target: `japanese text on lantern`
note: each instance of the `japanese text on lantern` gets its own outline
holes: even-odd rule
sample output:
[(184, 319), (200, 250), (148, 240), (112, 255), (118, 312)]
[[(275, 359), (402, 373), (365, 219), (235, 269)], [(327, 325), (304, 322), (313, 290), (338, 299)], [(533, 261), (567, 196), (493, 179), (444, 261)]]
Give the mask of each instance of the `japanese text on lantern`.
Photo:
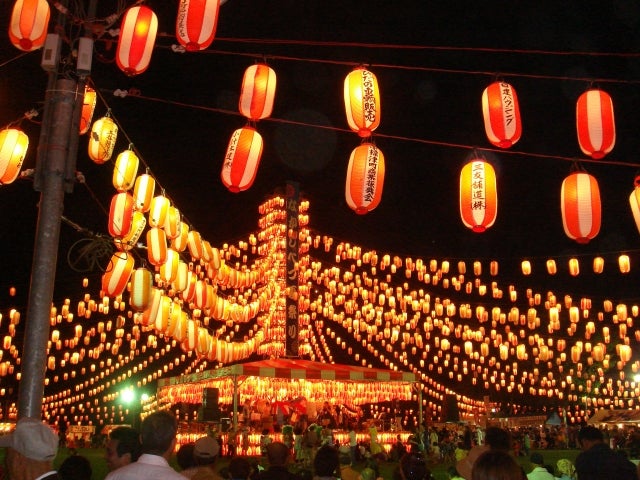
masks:
[(375, 191), (377, 182), (377, 167), (379, 158), (378, 155), (379, 151), (375, 148), (370, 148), (368, 151), (367, 164), (368, 166), (366, 174), (366, 178), (365, 201), (372, 201), (375, 195)]
[(472, 183), (472, 198), (473, 200), (471, 208), (475, 210), (485, 209), (486, 202), (484, 184), (484, 169), (482, 163), (478, 162), (473, 164)]
[(230, 169), (233, 163), (233, 159), (235, 155), (235, 152), (237, 148), (241, 132), (241, 128), (233, 132), (226, 154), (224, 161), (224, 167)]
[(511, 86), (507, 83), (500, 83), (501, 89), (502, 100), (503, 106), (504, 118), (506, 125), (509, 125), (516, 120), (515, 119), (514, 101)]
[(363, 81), (362, 83), (363, 87), (362, 98), (364, 115), (367, 120), (373, 122), (376, 118), (376, 105), (374, 91), (374, 83), (373, 74), (367, 70), (362, 70)]

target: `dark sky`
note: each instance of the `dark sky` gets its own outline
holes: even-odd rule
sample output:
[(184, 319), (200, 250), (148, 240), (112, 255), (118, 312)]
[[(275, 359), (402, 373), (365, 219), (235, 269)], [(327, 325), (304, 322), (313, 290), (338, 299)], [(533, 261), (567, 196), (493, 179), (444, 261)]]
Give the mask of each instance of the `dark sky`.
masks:
[[(290, 181), (297, 181), (309, 202), (311, 231), (382, 252), (428, 259), (501, 260), (505, 275), (516, 277), (520, 261), (529, 257), (540, 272), (547, 258), (554, 257), (564, 270), (567, 256), (600, 254), (614, 260), (623, 251), (631, 255), (632, 275), (603, 279), (587, 274), (570, 280), (574, 295), (611, 296), (637, 300), (640, 238), (627, 202), (639, 164), (640, 7), (632, 2), (489, 2), (229, 0), (221, 7), (216, 38), (208, 52), (179, 54), (172, 51), (176, 1), (148, 1), (160, 18), (161, 33), (148, 70), (137, 77), (126, 77), (114, 64), (115, 42), (107, 33), (97, 41), (91, 80), (101, 93), (94, 119), (104, 115), (108, 107), (122, 128), (116, 153), (132, 142), (145, 163), (190, 224), (214, 245), (241, 240), (257, 229), (257, 204)], [(574, 160), (582, 160), (575, 129), (575, 100), (593, 81), (613, 97), (617, 131), (616, 148), (600, 163), (582, 163), (599, 181), (602, 201), (602, 228), (597, 238), (582, 247), (564, 235), (560, 210), (560, 187)], [(388, 162), (381, 206), (366, 215), (356, 215), (344, 201), (344, 185), (349, 154), (361, 141), (346, 125), (341, 87), (346, 73), (359, 64), (367, 64), (380, 80), (382, 121), (373, 138)], [(236, 108), (244, 68), (263, 57), (279, 75), (273, 117), (257, 123), (266, 144), (255, 184), (249, 191), (232, 194), (220, 182), (220, 168), (231, 132), (247, 123)], [(0, 301), (14, 283), (23, 292), (27, 288), (38, 198), (29, 181), (21, 180), (0, 189)], [(9, 124), (31, 109), (42, 108), (46, 81), (37, 52), (23, 55), (10, 44), (5, 34), (0, 36), (0, 124)], [(460, 169), (475, 149), (493, 163), (498, 176), (498, 219), (486, 233), (476, 234), (464, 227), (458, 214), (458, 181)], [(87, 181), (65, 197), (64, 217), (92, 232), (107, 235), (106, 214), (112, 194), (111, 164), (95, 166), (86, 155), (86, 138), (80, 138), (77, 166)], [(518, 94), (523, 126), (522, 139), (508, 151), (497, 151), (485, 138), (480, 101), (482, 90), (497, 77), (512, 83)], [(69, 248), (84, 236), (65, 222), (61, 230), (57, 294), (66, 293), (77, 277), (65, 263), (78, 252)], [(38, 118), (21, 124), (32, 140), (25, 170), (34, 166), (40, 126)], [(5, 32), (11, 2), (1, 2), (0, 30)], [(529, 281), (551, 288), (568, 280), (543, 277)], [(116, 2), (99, 1), (100, 15), (114, 13)], [(122, 98), (112, 95), (116, 89), (140, 93)]]

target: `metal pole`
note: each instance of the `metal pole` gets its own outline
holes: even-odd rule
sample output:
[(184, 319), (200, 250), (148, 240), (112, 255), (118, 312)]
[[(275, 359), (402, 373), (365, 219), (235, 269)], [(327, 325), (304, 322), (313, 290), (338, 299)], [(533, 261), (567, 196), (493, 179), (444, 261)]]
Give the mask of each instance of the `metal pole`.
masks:
[(46, 96), (51, 107), (50, 124), (42, 127), (48, 128), (47, 141), (39, 146), (41, 157), (44, 161), (40, 163), (42, 185), (36, 231), (24, 340), (22, 368), (18, 399), (18, 416), (40, 418), (41, 414), (44, 389), (46, 364), (46, 355), (50, 326), (49, 322), (55, 279), (61, 220), (63, 208), (65, 175), (70, 139), (70, 129), (78, 95), (82, 95), (77, 89), (77, 81), (66, 79), (58, 79), (53, 90), (48, 89)]

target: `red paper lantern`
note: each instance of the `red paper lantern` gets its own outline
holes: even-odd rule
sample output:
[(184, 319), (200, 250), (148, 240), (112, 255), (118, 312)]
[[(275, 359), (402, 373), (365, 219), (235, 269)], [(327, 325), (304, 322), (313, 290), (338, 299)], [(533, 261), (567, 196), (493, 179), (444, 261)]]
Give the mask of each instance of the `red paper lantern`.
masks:
[(233, 133), (228, 146), (222, 168), (221, 177), (223, 184), (232, 192), (236, 193), (249, 189), (254, 182), (262, 154), (263, 142), (261, 135), (252, 127), (247, 126), (237, 130)]
[(244, 74), (239, 102), (239, 111), (246, 117), (255, 121), (269, 117), (272, 112), (275, 95), (276, 83), (276, 76), (275, 71), (265, 64), (256, 64), (247, 68)]
[(350, 208), (359, 214), (365, 214), (371, 211), (377, 207), (381, 201), (383, 189), (385, 172), (385, 162), (383, 153), (374, 145), (370, 143), (363, 143), (354, 149), (351, 154), (348, 166), (346, 179), (345, 194), (346, 201)]
[(96, 91), (92, 87), (85, 85), (84, 95), (80, 121), (79, 130), (80, 135), (87, 133), (90, 127), (96, 105), (97, 97)]
[(495, 169), (486, 160), (477, 158), (467, 163), (461, 170), (459, 200), (461, 219), (465, 226), (479, 233), (483, 232), (494, 224), (497, 216), (497, 187)]
[(119, 238), (127, 235), (131, 231), (134, 209), (133, 210), (134, 201), (132, 196), (124, 191), (113, 196), (110, 206), (108, 229), (111, 236)]
[(114, 243), (119, 250), (127, 251), (136, 246), (140, 237), (146, 226), (146, 219), (143, 213), (134, 209), (132, 217), (131, 226), (128, 233), (120, 238), (114, 238)]
[(518, 99), (514, 88), (509, 84), (505, 82), (494, 82), (485, 89), (482, 95), (482, 107), (486, 134), (490, 143), (501, 148), (509, 148), (520, 139), (522, 131)]
[(180, 44), (184, 46), (187, 51), (197, 51), (206, 49), (212, 42), (216, 32), (220, 0), (180, 0), (176, 20), (176, 36)]
[(112, 256), (109, 264), (102, 278), (102, 289), (105, 295), (112, 297), (120, 295), (124, 292), (134, 267), (134, 260), (133, 256), (126, 252), (115, 252)]
[(12, 44), (20, 50), (29, 52), (41, 48), (45, 43), (50, 15), (50, 8), (47, 0), (17, 0), (13, 7), (9, 29), (9, 38)]
[(11, 128), (0, 130), (0, 185), (12, 183), (18, 176), (24, 161), (27, 152), (29, 141), (28, 136), (20, 130)]
[(583, 153), (590, 156), (595, 159), (603, 158), (607, 154), (613, 149), (616, 137), (614, 116), (612, 98), (605, 92), (598, 89), (590, 89), (583, 93), (578, 99), (576, 107), (576, 119), (577, 133), (579, 145)]
[(120, 35), (117, 46), (116, 57), (116, 64), (125, 74), (130, 76), (137, 75), (144, 72), (148, 68), (153, 50), (157, 32), (158, 24), (157, 15), (148, 7), (143, 5), (129, 8), (124, 14), (120, 29)]
[(355, 132), (362, 137), (368, 137), (380, 125), (381, 114), (380, 95), (376, 76), (365, 68), (359, 67), (350, 72), (345, 79), (344, 86), (344, 98), (346, 114), (349, 127)]
[(566, 235), (580, 244), (586, 244), (598, 234), (601, 224), (601, 202), (598, 184), (595, 178), (586, 172), (573, 172), (563, 180), (561, 191), (561, 205), (563, 225)]

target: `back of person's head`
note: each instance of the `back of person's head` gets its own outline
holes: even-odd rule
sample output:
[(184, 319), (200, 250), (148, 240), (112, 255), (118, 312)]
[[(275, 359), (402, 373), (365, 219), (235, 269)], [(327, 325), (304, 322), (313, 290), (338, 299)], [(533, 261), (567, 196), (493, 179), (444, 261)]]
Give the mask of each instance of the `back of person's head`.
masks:
[(511, 447), (511, 437), (510, 432), (502, 428), (491, 426), (486, 429), (485, 436), (485, 443), (490, 446), (491, 450), (499, 450), (508, 452)]
[(290, 449), (282, 442), (277, 441), (269, 443), (266, 448), (267, 458), (269, 465), (274, 466), (283, 466), (287, 463), (290, 453)]
[(472, 480), (527, 480), (522, 468), (509, 453), (499, 450), (489, 450), (479, 456), (473, 465), (472, 472)]
[(561, 475), (565, 475), (569, 477), (574, 478), (575, 474), (575, 468), (573, 464), (569, 459), (564, 458), (557, 461), (557, 470)]
[(404, 454), (400, 460), (398, 467), (401, 477), (405, 480), (429, 480), (431, 477), (431, 472), (422, 456), (414, 454)]
[(250, 463), (246, 458), (240, 457), (235, 457), (230, 460), (228, 468), (231, 480), (244, 480), (248, 479), (252, 471), (252, 467)]
[(335, 474), (339, 468), (339, 455), (337, 449), (329, 445), (323, 445), (316, 453), (313, 464), (314, 470), (316, 476), (331, 476)]
[(213, 437), (209, 435), (205, 435), (205, 436), (198, 438), (194, 443), (193, 457), (196, 465), (209, 465), (214, 463), (220, 451), (220, 446), (217, 440)]
[(63, 480), (90, 480), (92, 475), (92, 468), (88, 459), (81, 455), (71, 455), (64, 460), (60, 465), (58, 469), (59, 477)]
[(534, 465), (539, 466), (543, 466), (544, 464), (544, 460), (542, 455), (538, 452), (535, 452), (531, 454), (530, 458), (530, 462)]
[(140, 434), (133, 428), (125, 426), (120, 426), (112, 430), (109, 434), (109, 439), (117, 441), (116, 450), (119, 457), (129, 453), (131, 458), (131, 462), (135, 462), (138, 458), (140, 454)]
[(581, 428), (578, 433), (578, 439), (581, 443), (584, 439), (590, 442), (600, 442), (604, 441), (604, 437), (602, 431), (595, 427), (588, 425)]
[(195, 465), (194, 453), (194, 449), (195, 443), (192, 442), (181, 445), (176, 453), (176, 460), (179, 467), (183, 470), (187, 469)]
[(140, 431), (142, 452), (161, 456), (170, 450), (176, 438), (177, 430), (177, 421), (175, 417), (172, 413), (165, 411), (157, 411), (147, 416), (142, 422)]

